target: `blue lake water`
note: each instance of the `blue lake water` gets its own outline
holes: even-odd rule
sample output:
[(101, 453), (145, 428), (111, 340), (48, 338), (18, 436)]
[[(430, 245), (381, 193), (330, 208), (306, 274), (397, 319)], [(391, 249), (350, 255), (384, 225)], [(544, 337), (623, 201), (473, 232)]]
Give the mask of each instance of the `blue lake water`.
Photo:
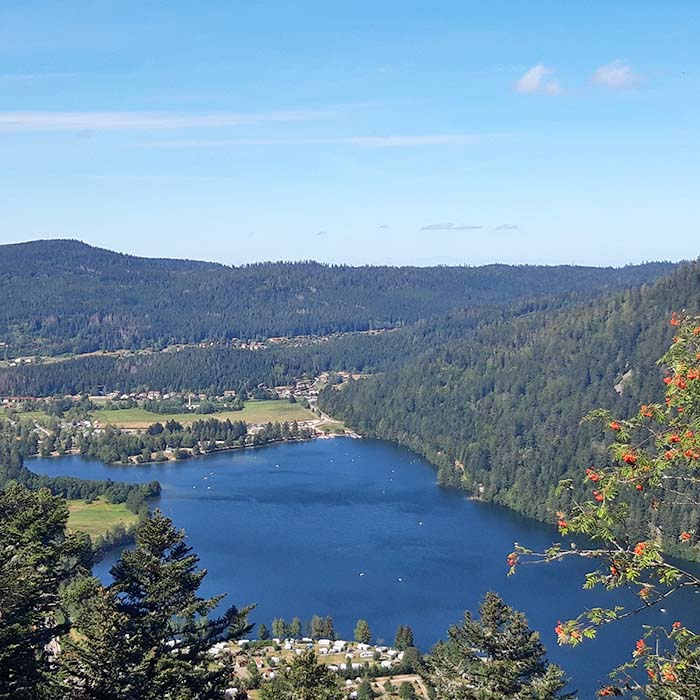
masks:
[[(667, 612), (651, 611), (601, 630), (599, 638), (574, 649), (557, 647), (554, 627), (558, 619), (568, 619), (591, 605), (611, 607), (616, 600), (609, 593), (583, 591), (581, 587), (588, 562), (573, 559), (565, 563), (522, 567), (516, 576), (507, 578), (506, 557), (516, 541), (539, 550), (558, 539), (556, 529), (519, 516), (504, 508), (468, 500), (461, 493), (436, 486), (434, 469), (414, 453), (384, 441), (338, 438), (221, 453), (178, 463), (144, 466), (112, 466), (75, 456), (33, 460), (27, 465), (39, 473), (132, 482), (160, 480), (164, 490), (156, 505), (184, 529), (208, 573), (202, 588), (206, 595), (228, 592), (227, 600), (240, 606), (257, 603), (251, 620), (269, 625), (273, 617), (309, 619), (313, 614), (333, 616), (337, 633), (348, 639), (358, 618), (368, 619), (374, 637), (392, 641), (398, 624), (411, 624), (419, 647), (427, 651), (467, 609), (475, 610), (485, 591), (496, 590), (509, 604), (525, 612), (532, 627), (540, 631), (550, 659), (562, 665), (583, 698), (590, 698), (613, 666), (629, 659), (642, 624), (670, 624), (676, 620), (700, 629), (700, 599), (688, 591), (667, 602)], [(98, 564), (97, 574), (106, 580), (117, 553)], [(623, 593), (617, 594), (617, 601), (634, 601)]]

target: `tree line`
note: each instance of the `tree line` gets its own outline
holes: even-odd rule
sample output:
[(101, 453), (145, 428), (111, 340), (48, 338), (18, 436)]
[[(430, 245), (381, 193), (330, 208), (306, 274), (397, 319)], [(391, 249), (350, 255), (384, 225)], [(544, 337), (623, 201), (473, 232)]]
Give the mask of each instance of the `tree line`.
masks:
[(0, 338), (10, 354), (55, 354), (155, 347), (212, 340), (314, 334), (399, 327), (450, 309), (561, 292), (608, 288), (646, 282), (671, 269), (671, 263), (655, 263), (618, 270), (607, 268), (511, 266), (459, 267), (353, 267), (310, 262), (253, 264), (235, 268), (206, 262), (140, 258), (92, 247), (76, 241), (56, 240), (0, 246)]
[(32, 489), (46, 488), (53, 494), (68, 499), (94, 500), (100, 496), (110, 503), (124, 503), (128, 509), (137, 514), (143, 514), (147, 508), (147, 500), (160, 493), (160, 484), (156, 481), (144, 484), (132, 484), (116, 482), (109, 480), (89, 480), (72, 477), (51, 477), (34, 473), (25, 466), (25, 458), (34, 456), (40, 453), (39, 438), (31, 425), (0, 420), (0, 489), (11, 483), (18, 483)]
[[(273, 618), (270, 629), (262, 622), (256, 627), (259, 640), (295, 638), (307, 637), (314, 640), (323, 639), (333, 640), (337, 638), (332, 617), (315, 615), (310, 620), (303, 622), (297, 615), (288, 622), (283, 618)], [(402, 651), (414, 646), (414, 637), (412, 628), (408, 625), (399, 625), (394, 640), (394, 648)], [(369, 623), (363, 619), (358, 619), (354, 629), (353, 636), (354, 641), (365, 644), (370, 644), (373, 638)]]

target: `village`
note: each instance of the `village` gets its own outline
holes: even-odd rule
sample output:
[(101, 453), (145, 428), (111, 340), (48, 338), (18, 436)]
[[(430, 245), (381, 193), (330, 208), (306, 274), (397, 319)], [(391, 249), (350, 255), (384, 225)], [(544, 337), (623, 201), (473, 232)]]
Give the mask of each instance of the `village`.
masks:
[(211, 431), (199, 438), (189, 438), (185, 441), (152, 441), (152, 450), (144, 446), (139, 451), (113, 452), (107, 460), (125, 463), (163, 462), (184, 459), (202, 454), (291, 440), (326, 439), (337, 436), (361, 437), (341, 422), (332, 418), (319, 409), (317, 401), (320, 390), (329, 383), (340, 385), (364, 375), (342, 372), (324, 372), (315, 377), (302, 378), (290, 384), (270, 387), (261, 383), (242, 398), (234, 389), (215, 394), (196, 392), (171, 392), (148, 389), (128, 392), (113, 391), (88, 395), (69, 395), (48, 399), (26, 396), (0, 396), (0, 416), (24, 425), (31, 425), (40, 442), (40, 455), (47, 456), (80, 453), (81, 438), (108, 436), (114, 442), (118, 432), (124, 434), (157, 436), (162, 431), (188, 431), (194, 423), (213, 420), (225, 425), (246, 423), (242, 433), (236, 437), (211, 435)]
[(407, 652), (384, 645), (375, 645), (339, 639), (322, 639), (314, 640), (308, 637), (298, 638), (276, 638), (265, 640), (240, 640), (234, 643), (221, 642), (210, 648), (210, 654), (215, 657), (231, 656), (234, 665), (236, 678), (242, 681), (239, 687), (231, 687), (227, 692), (228, 698), (248, 698), (255, 700), (259, 697), (259, 685), (274, 678), (291, 659), (313, 650), (319, 663), (325, 665), (328, 670), (338, 674), (340, 683), (348, 700), (363, 700), (361, 686), (369, 686), (375, 698), (382, 700), (411, 699), (428, 700), (427, 688), (419, 675), (406, 668)]
[[(142, 388), (138, 390), (125, 392), (117, 390), (101, 391), (86, 396), (82, 394), (67, 394), (60, 398), (64, 403), (77, 405), (87, 400), (92, 404), (94, 409), (116, 410), (143, 406), (145, 402), (168, 402), (170, 409), (158, 411), (164, 415), (187, 413), (200, 414), (221, 412), (242, 409), (242, 399), (234, 389), (223, 390), (220, 394), (211, 394), (204, 392), (180, 391), (165, 391), (149, 388)], [(332, 372), (324, 371), (313, 377), (303, 377), (289, 384), (272, 386), (260, 382), (251, 393), (254, 400), (286, 400), (292, 403), (298, 402), (305, 408), (316, 411), (316, 403), (321, 389), (330, 383), (342, 385), (348, 381), (362, 379), (369, 375), (339, 370)], [(36, 407), (33, 403), (49, 401), (43, 397), (29, 396), (6, 395), (0, 397), (0, 410), (30, 411)], [(31, 363), (34, 358), (17, 358), (13, 363)]]

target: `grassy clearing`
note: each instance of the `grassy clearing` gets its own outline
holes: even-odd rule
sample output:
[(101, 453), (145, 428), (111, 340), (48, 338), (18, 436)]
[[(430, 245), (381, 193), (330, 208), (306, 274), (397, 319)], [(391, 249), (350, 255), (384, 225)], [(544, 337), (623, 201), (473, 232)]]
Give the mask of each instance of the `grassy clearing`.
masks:
[[(16, 414), (20, 421), (37, 421), (41, 424), (50, 418), (45, 412), (41, 411), (26, 411), (24, 412), (19, 412)], [(7, 416), (7, 410), (3, 408), (0, 408), (0, 418), (3, 418)]]
[(320, 424), (318, 427), (319, 430), (327, 434), (335, 434), (340, 435), (344, 434), (347, 429), (345, 425), (342, 421), (333, 420), (328, 422)]
[(141, 408), (130, 408), (128, 409), (91, 411), (90, 416), (102, 426), (110, 425), (114, 427), (123, 428), (146, 428), (153, 423), (158, 422), (163, 422), (171, 418), (178, 420), (178, 415), (166, 416), (149, 412)]
[(253, 423), (295, 421), (293, 420), (301, 421), (312, 420), (317, 417), (309, 410), (302, 407), (299, 403), (291, 404), (285, 400), (280, 400), (276, 401), (254, 401), (246, 402), (243, 410), (239, 412), (233, 412), (230, 417), (233, 420), (236, 415), (240, 416), (239, 420), (244, 420), (249, 423)]
[(136, 522), (137, 516), (128, 510), (124, 504), (110, 504), (99, 498), (90, 503), (83, 500), (68, 500), (69, 514), (68, 527), (69, 531), (84, 531), (92, 537), (103, 535), (108, 531), (112, 529), (120, 523), (127, 526)]
[(184, 425), (188, 425), (195, 421), (210, 418), (221, 420), (244, 421), (248, 423), (258, 423), (311, 420), (315, 418), (314, 414), (299, 404), (291, 404), (284, 400), (270, 400), (266, 401), (247, 401), (242, 411), (228, 411), (204, 415), (191, 413), (173, 414), (158, 414), (149, 412), (141, 408), (136, 408), (107, 411), (95, 411), (91, 412), (92, 417), (102, 425), (110, 424), (115, 427), (123, 428), (142, 429), (156, 422), (164, 422), (171, 419)]

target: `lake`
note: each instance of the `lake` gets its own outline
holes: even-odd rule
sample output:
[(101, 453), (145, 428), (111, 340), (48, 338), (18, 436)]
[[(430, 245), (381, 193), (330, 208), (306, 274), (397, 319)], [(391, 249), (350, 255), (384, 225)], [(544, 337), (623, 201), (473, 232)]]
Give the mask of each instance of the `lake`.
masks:
[[(482, 595), (490, 589), (499, 592), (508, 604), (526, 613), (531, 626), (540, 631), (550, 658), (563, 666), (583, 698), (590, 698), (613, 666), (629, 659), (642, 624), (670, 624), (676, 620), (700, 629), (700, 605), (690, 591), (667, 602), (667, 613), (655, 610), (603, 629), (598, 639), (573, 649), (558, 647), (553, 629), (558, 619), (567, 619), (594, 605), (613, 607), (613, 595), (581, 590), (586, 563), (583, 559), (548, 565), (522, 567), (516, 576), (507, 578), (506, 556), (517, 542), (540, 550), (559, 538), (556, 529), (519, 516), (504, 508), (468, 500), (462, 493), (437, 487), (435, 469), (416, 454), (385, 441), (338, 438), (219, 453), (182, 462), (143, 466), (113, 466), (76, 456), (30, 460), (28, 467), (39, 473), (133, 482), (159, 480), (164, 488), (156, 505), (186, 532), (208, 573), (202, 586), (205, 595), (228, 592), (227, 600), (239, 606), (257, 603), (251, 620), (269, 625), (273, 617), (309, 619), (313, 614), (332, 615), (338, 635), (350, 639), (357, 618), (367, 618), (374, 636), (392, 643), (398, 624), (411, 624), (419, 647), (427, 651), (467, 609), (475, 610)], [(99, 564), (96, 573), (106, 581), (116, 553)], [(620, 592), (616, 600), (634, 600)]]

